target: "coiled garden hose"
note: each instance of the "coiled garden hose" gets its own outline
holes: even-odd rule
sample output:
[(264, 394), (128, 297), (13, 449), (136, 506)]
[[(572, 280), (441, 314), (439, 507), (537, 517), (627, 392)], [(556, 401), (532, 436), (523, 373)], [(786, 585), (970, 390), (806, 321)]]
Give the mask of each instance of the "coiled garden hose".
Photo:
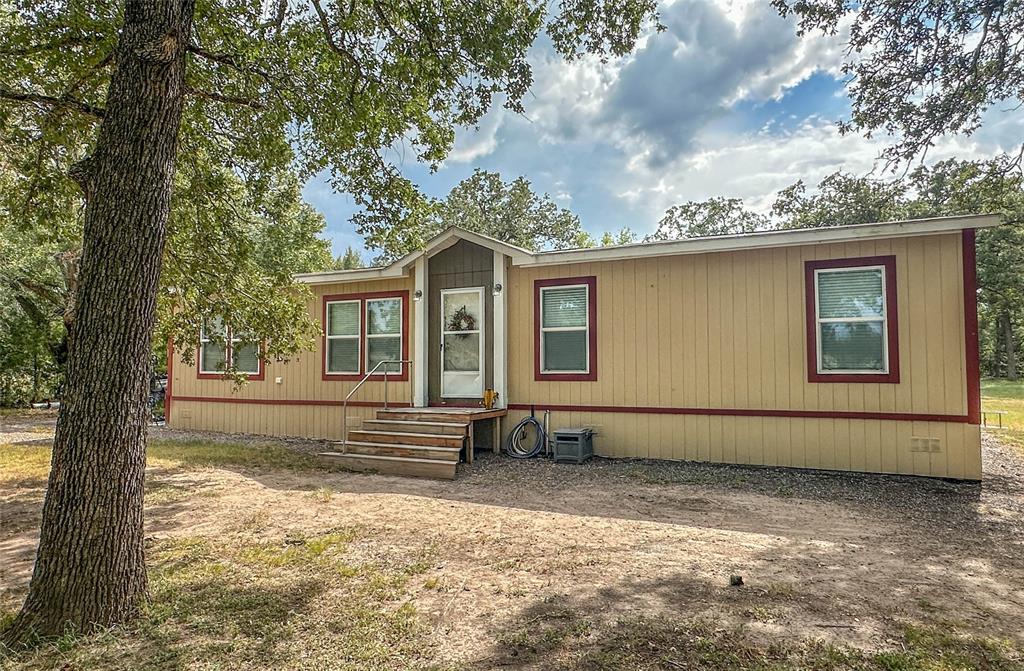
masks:
[[(536, 457), (544, 449), (546, 442), (546, 436), (542, 424), (532, 415), (522, 419), (510, 432), (505, 443), (505, 452), (511, 457), (521, 459)], [(537, 433), (532, 445), (528, 445), (529, 429), (532, 425)]]

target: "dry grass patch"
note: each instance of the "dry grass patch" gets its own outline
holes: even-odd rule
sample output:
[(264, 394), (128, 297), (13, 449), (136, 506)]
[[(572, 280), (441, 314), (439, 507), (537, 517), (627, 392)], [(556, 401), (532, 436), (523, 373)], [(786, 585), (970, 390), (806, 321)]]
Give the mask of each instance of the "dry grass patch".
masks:
[(415, 562), (384, 565), (354, 557), (348, 547), (365, 532), (356, 528), (344, 528), (315, 536), (246, 543), (237, 537), (214, 541), (200, 536), (160, 540), (149, 547), (152, 601), (137, 624), (88, 637), (63, 639), (26, 653), (8, 654), (6, 664), (26, 669), (98, 669), (147, 671), (161, 669), (296, 669), (317, 668), (378, 669), (432, 669), (422, 637), (425, 632), (414, 607), (404, 596), (407, 580), (419, 570)]
[[(232, 467), (252, 469), (321, 470), (333, 470), (314, 455), (298, 452), (276, 444), (247, 444), (191, 440), (185, 441), (151, 440), (147, 448), (147, 466), (152, 469), (177, 470)], [(0, 446), (0, 486), (36, 486), (44, 484), (50, 469), (51, 444), (14, 443)]]
[(572, 671), (661, 670), (678, 669), (708, 671), (782, 671), (787, 669), (865, 671), (1020, 671), (1022, 662), (1010, 644), (1001, 641), (960, 635), (933, 627), (905, 625), (895, 651), (873, 653), (811, 639), (802, 643), (764, 643), (743, 627), (728, 628), (708, 620), (677, 621), (640, 617), (603, 621), (599, 614), (587, 614), (551, 604), (540, 613), (514, 624), (500, 637), (493, 656), (478, 661), (477, 668), (523, 668)]

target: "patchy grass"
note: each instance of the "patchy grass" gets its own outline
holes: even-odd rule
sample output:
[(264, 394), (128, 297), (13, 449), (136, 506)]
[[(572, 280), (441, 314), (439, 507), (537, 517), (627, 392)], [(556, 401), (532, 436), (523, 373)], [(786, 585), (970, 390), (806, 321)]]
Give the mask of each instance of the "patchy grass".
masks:
[[(184, 441), (152, 440), (147, 447), (147, 464), (149, 468), (175, 470), (230, 467), (253, 469), (332, 470), (330, 466), (310, 454), (301, 453), (280, 445), (270, 444), (251, 445), (194, 440)], [(46, 479), (50, 466), (51, 446), (25, 443), (0, 446), (0, 484), (21, 484), (36, 485)]]
[(5, 444), (0, 446), (0, 485), (13, 485), (18, 483), (36, 485), (44, 484), (50, 467), (51, 449), (49, 445), (24, 444)]
[(364, 533), (360, 528), (345, 528), (306, 538), (282, 538), (277, 542), (245, 543), (238, 537), (213, 540), (199, 536), (162, 540), (149, 547), (152, 601), (136, 624), (77, 639), (57, 641), (30, 652), (12, 653), (0, 659), (25, 669), (104, 669), (117, 670), (279, 668), (413, 669), (432, 668), (423, 638), (426, 631), (411, 603), (403, 599), (412, 564), (399, 559), (389, 566), (352, 556), (348, 546)]
[(543, 613), (519, 622), (501, 636), (493, 656), (478, 662), (479, 669), (494, 666), (529, 666), (538, 668), (589, 671), (687, 669), (707, 671), (781, 671), (785, 669), (837, 669), (863, 671), (1020, 671), (1022, 660), (1009, 644), (996, 640), (963, 636), (929, 627), (905, 626), (895, 651), (873, 653), (812, 640), (800, 644), (762, 643), (742, 628), (724, 628), (713, 622), (702, 620), (675, 622), (641, 617), (602, 623), (593, 615), (555, 607)]
[(1024, 381), (1010, 382), (1006, 380), (987, 379), (982, 381), (982, 406), (984, 410), (1000, 410), (1008, 412), (1003, 418), (1004, 424), (1009, 428), (998, 435), (1002, 440), (1024, 450)]

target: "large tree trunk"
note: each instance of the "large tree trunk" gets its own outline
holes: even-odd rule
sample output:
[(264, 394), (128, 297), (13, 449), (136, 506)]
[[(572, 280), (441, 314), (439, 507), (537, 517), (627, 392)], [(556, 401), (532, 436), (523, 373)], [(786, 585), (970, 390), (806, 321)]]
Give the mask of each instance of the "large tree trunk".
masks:
[(195, 0), (127, 0), (105, 114), (92, 156), (71, 171), (86, 195), (83, 248), (63, 400), (58, 420), (36, 563), (27, 599), (5, 638), (12, 643), (115, 624), (133, 617), (148, 597), (143, 538), (143, 496), (148, 384), (156, 298), (169, 211), (184, 92), (185, 54)]
[(1008, 380), (1016, 381), (1018, 378), (1015, 343), (1011, 315), (1004, 311), (999, 317), (1001, 335), (1003, 337), (1006, 355), (1006, 375)]

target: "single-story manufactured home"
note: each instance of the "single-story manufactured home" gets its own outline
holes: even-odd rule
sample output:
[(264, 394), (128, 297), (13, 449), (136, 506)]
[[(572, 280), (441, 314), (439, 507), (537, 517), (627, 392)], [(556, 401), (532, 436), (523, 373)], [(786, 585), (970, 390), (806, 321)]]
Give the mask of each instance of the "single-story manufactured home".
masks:
[[(324, 326), (317, 349), (288, 362), (262, 363), (249, 346), (203, 340), (194, 366), (170, 352), (167, 423), (179, 428), (341, 440), (338, 457), (363, 470), (454, 477), (456, 461), (472, 461), (474, 448), (495, 447), (521, 417), (550, 411), (550, 428), (591, 427), (599, 456), (684, 460), (916, 475), (975, 480), (981, 478), (980, 409), (975, 254), (975, 229), (997, 225), (998, 217), (979, 215), (666, 241), (584, 249), (535, 252), (453, 227), (421, 249), (383, 267), (299, 275), (312, 292), (308, 313)], [(229, 358), (250, 377), (240, 388), (220, 373)], [(497, 393), (493, 408), (480, 407), (487, 390)]]

